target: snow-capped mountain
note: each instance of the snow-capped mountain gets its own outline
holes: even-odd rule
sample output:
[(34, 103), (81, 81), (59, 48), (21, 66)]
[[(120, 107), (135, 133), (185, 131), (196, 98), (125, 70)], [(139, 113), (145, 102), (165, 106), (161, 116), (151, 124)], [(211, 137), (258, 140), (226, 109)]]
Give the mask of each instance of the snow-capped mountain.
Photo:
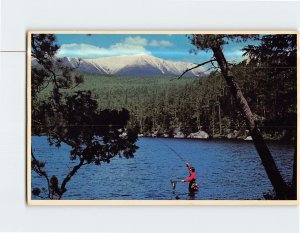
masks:
[(76, 68), (78, 70), (84, 73), (88, 73), (95, 74), (103, 75), (108, 74), (107, 69), (102, 68), (102, 66), (96, 64), (88, 61), (87, 60), (83, 60), (79, 61), (79, 59), (75, 58), (69, 58), (65, 57), (63, 58), (59, 58), (62, 62), (63, 64), (72, 68)]
[[(109, 57), (94, 59), (89, 59), (84, 61), (88, 62), (98, 68), (103, 68), (101, 69), (106, 70), (107, 74), (113, 75), (124, 76), (153, 76), (157, 75), (176, 76), (182, 74), (186, 70), (196, 65), (192, 63), (165, 60), (160, 58), (149, 55), (141, 54), (143, 55), (129, 55), (123, 56)], [(204, 70), (203, 68), (191, 70), (187, 75), (192, 76), (196, 76), (203, 75)]]
[[(106, 57), (94, 59), (84, 59), (79, 62), (77, 58), (59, 58), (64, 64), (70, 67), (78, 67), (77, 70), (86, 73), (97, 74), (102, 75), (125, 76), (177, 76), (181, 75), (184, 71), (196, 65), (195, 64), (186, 62), (165, 60), (160, 58), (149, 55), (143, 54), (137, 55), (126, 55), (122, 56)], [(206, 75), (203, 67), (199, 67), (190, 71), (185, 74), (187, 76), (202, 76)]]

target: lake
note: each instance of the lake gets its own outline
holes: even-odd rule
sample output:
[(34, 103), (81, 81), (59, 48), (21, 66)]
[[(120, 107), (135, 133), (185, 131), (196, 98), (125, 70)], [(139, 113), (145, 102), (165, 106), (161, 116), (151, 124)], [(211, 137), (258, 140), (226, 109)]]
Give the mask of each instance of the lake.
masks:
[[(133, 159), (115, 158), (108, 164), (97, 166), (93, 164), (83, 166), (72, 178), (67, 185), (67, 190), (62, 199), (69, 200), (157, 200), (186, 199), (213, 200), (234, 200), (263, 199), (263, 194), (272, 190), (271, 184), (262, 165), (259, 157), (252, 142), (237, 140), (204, 140), (182, 139), (152, 138), (139, 138), (137, 144), (139, 148)], [(64, 177), (77, 162), (69, 159), (70, 147), (64, 144), (59, 148), (49, 146), (46, 137), (32, 136), (32, 147), (37, 158), (46, 163), (45, 169), (49, 176), (56, 175), (61, 183)], [(286, 181), (291, 181), (293, 160), (294, 146), (270, 141), (268, 144), (276, 162)], [(177, 183), (175, 191), (173, 191), (170, 180), (186, 178), (189, 174), (185, 164), (173, 150), (196, 168), (197, 182), (200, 187), (199, 192), (193, 197), (188, 196), (188, 183)], [(45, 179), (32, 172), (32, 187), (46, 187)]]

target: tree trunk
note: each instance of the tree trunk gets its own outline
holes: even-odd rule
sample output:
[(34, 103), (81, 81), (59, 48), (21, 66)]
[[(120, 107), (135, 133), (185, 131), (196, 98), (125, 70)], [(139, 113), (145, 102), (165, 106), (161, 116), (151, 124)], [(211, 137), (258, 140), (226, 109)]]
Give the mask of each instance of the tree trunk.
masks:
[(237, 104), (239, 109), (243, 115), (245, 119), (248, 128), (250, 132), (257, 151), (260, 157), (269, 179), (273, 186), (278, 199), (286, 199), (287, 197), (288, 188), (281, 175), (269, 150), (264, 140), (260, 131), (256, 125), (254, 117), (248, 104), (242, 93), (240, 88), (235, 80), (234, 76), (230, 70), (230, 69), (223, 53), (222, 49), (219, 45), (215, 45), (212, 49), (217, 62), (221, 70), (221, 72), (227, 83), (230, 88), (231, 93)]
[(219, 121), (219, 133), (221, 137), (222, 131), (221, 116), (220, 106), (220, 102), (218, 102), (218, 107)]
[(80, 163), (77, 165), (73, 167), (73, 168), (68, 174), (63, 181), (61, 186), (60, 191), (59, 199), (61, 199), (62, 195), (66, 192), (66, 185), (70, 180), (73, 175), (79, 170), (82, 165), (83, 165), (84, 161), (83, 159), (80, 159)]
[(198, 130), (202, 129), (201, 128), (201, 115), (200, 111), (198, 111), (197, 124)]

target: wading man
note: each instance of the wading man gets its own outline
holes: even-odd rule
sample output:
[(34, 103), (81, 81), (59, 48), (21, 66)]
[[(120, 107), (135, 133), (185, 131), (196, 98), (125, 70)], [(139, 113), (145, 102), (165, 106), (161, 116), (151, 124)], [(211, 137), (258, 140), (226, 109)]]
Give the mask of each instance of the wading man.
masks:
[(181, 181), (184, 182), (189, 182), (189, 192), (192, 193), (193, 193), (199, 190), (199, 188), (196, 182), (196, 175), (195, 168), (193, 167), (188, 163), (186, 163), (186, 165), (188, 169), (190, 174), (189, 177), (186, 178)]

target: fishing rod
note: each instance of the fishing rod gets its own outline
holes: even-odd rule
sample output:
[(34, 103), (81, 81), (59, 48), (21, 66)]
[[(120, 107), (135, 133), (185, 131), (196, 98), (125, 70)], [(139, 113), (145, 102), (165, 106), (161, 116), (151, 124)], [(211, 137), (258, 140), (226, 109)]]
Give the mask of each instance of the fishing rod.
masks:
[(158, 140), (167, 147), (173, 152), (174, 152), (174, 153), (179, 159), (185, 163), (187, 163), (185, 159), (178, 153), (172, 148), (165, 143), (161, 140)]
[[(174, 153), (182, 162), (187, 163), (185, 159), (178, 153), (172, 148), (165, 143), (161, 140), (158, 140), (163, 144), (173, 152), (174, 152)], [(182, 181), (177, 179), (175, 180), (170, 180), (173, 190), (174, 193), (176, 186), (177, 182), (181, 182)]]
[[(176, 190), (175, 192), (176, 186), (178, 182), (180, 183), (184, 180), (179, 180), (178, 178), (174, 180), (170, 180), (173, 191), (172, 194), (176, 196), (175, 197), (177, 200), (180, 199), (178, 194), (176, 194)], [(161, 140), (159, 140), (159, 141), (171, 150), (181, 161), (187, 164), (188, 164), (184, 158), (172, 148), (165, 143)], [(196, 182), (195, 184), (197, 185)]]

